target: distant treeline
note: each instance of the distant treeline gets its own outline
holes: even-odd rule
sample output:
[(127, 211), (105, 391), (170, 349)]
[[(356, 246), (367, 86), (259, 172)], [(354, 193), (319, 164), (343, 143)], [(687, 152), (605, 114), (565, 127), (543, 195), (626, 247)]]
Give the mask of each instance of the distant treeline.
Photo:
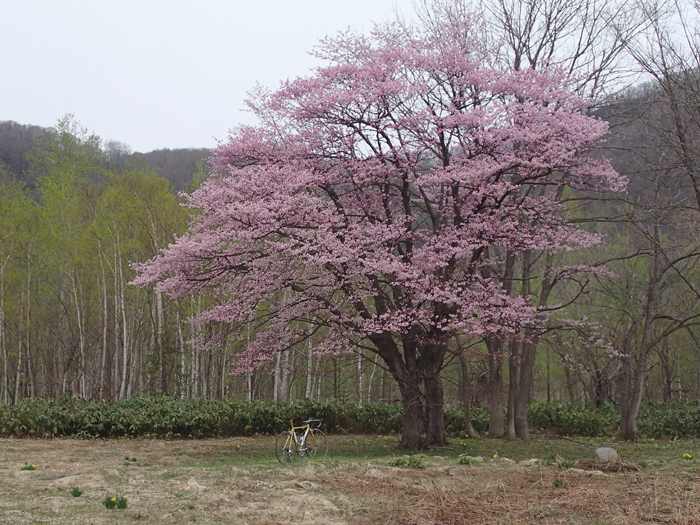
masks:
[[(105, 155), (106, 167), (115, 171), (123, 170), (128, 164), (136, 159), (155, 170), (157, 175), (168, 180), (175, 190), (185, 190), (191, 185), (194, 173), (198, 171), (200, 164), (206, 160), (210, 153), (210, 149), (200, 148), (160, 149), (144, 153), (133, 152), (129, 146), (118, 141), (108, 140), (101, 145)], [(30, 162), (27, 155), (41, 144), (49, 144), (53, 139), (53, 129), (32, 125), (19, 124), (13, 121), (0, 121), (0, 180), (14, 179), (25, 182), (32, 189), (35, 183), (30, 176)]]

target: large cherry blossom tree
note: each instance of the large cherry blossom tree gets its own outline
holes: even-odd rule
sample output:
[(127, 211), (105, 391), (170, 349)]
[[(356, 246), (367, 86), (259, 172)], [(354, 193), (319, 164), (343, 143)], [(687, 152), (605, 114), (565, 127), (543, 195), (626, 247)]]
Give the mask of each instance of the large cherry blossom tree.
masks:
[(308, 335), (309, 324), (323, 330), (327, 353), (361, 347), (379, 357), (399, 384), (404, 410), (403, 447), (412, 448), (444, 443), (443, 390), (440, 373), (449, 344), (456, 334), (508, 338), (535, 331), (544, 318), (526, 299), (504, 291), (502, 282), (488, 274), (500, 257), (529, 250), (571, 250), (599, 243), (598, 238), (569, 224), (556, 191), (567, 186), (616, 191), (625, 184), (603, 159), (588, 154), (607, 130), (605, 123), (583, 115), (587, 104), (570, 91), (571, 80), (557, 70), (516, 70), (497, 66), (499, 48), (487, 45), (481, 35), (484, 21), (477, 16), (466, 15), (426, 27), (387, 24), (376, 27), (368, 37), (348, 32), (322, 41), (315, 52), (326, 63), (307, 77), (285, 82), (277, 91), (256, 90), (248, 104), (261, 121), (257, 127), (240, 127), (213, 153), (211, 176), (186, 199), (194, 212), (188, 232), (150, 262), (140, 265), (137, 285), (157, 284), (158, 289), (175, 297), (204, 293), (212, 305), (197, 321), (244, 322), (257, 317), (266, 303), (264, 328), (238, 359), (239, 370), (252, 369)]

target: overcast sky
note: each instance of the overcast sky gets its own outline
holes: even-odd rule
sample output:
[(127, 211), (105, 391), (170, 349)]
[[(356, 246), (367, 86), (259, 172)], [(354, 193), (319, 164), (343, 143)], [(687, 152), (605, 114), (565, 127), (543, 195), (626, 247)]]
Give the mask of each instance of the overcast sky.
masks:
[(50, 127), (64, 114), (73, 113), (83, 126), (106, 140), (116, 140), (127, 144), (135, 151), (144, 152), (159, 148), (214, 147), (236, 123), (254, 123), (250, 115), (242, 111), (246, 94), (257, 83), (274, 88), (283, 80), (305, 75), (317, 63), (308, 54), (319, 39), (350, 27), (365, 32), (370, 30), (373, 22), (394, 20), (395, 7), (408, 17), (413, 10), (410, 0), (0, 0), (0, 120)]

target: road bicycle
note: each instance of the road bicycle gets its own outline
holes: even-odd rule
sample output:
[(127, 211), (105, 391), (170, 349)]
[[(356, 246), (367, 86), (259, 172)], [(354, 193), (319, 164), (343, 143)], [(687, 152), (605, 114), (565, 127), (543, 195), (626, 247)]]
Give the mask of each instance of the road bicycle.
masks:
[(302, 426), (294, 426), (293, 420), (290, 420), (291, 429), (278, 434), (276, 440), (276, 454), (277, 458), (280, 462), (285, 463), (292, 461), (295, 457), (306, 457), (312, 459), (316, 457), (325, 457), (328, 450), (327, 440), (325, 434), (318, 428), (323, 420), (317, 419), (309, 419), (304, 421)]

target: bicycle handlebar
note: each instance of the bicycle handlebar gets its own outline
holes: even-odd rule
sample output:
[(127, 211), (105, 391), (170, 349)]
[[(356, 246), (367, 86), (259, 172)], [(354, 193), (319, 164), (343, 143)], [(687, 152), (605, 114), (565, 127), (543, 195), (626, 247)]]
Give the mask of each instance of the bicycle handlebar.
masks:
[(318, 422), (319, 424), (319, 425), (316, 426), (320, 426), (320, 424), (323, 421), (320, 419), (310, 419), (303, 421), (304, 424), (309, 425), (312, 423)]

